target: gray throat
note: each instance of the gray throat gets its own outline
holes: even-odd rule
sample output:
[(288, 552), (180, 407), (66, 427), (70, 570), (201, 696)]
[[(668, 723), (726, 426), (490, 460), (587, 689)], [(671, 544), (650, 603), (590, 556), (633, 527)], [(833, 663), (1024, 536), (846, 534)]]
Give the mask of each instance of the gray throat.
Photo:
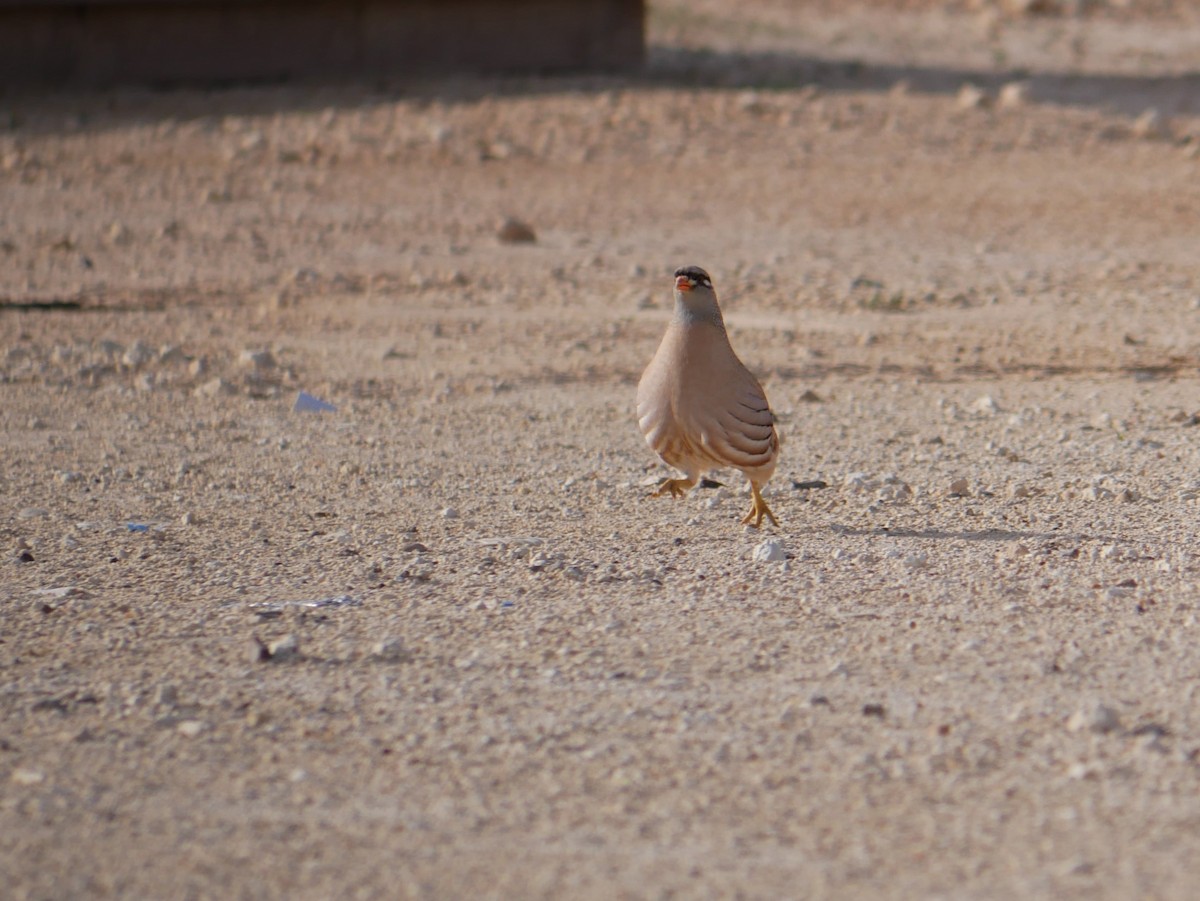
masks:
[(695, 299), (689, 299), (677, 294), (675, 300), (674, 318), (683, 325), (707, 324), (716, 326), (724, 333), (725, 327), (721, 312), (715, 301), (711, 303), (697, 303)]

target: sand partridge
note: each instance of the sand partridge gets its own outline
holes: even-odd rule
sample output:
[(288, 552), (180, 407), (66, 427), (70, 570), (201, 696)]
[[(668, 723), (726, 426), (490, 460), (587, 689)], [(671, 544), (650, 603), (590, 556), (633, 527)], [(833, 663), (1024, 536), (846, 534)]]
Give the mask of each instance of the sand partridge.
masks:
[(675, 271), (674, 313), (656, 353), (641, 378), (637, 393), (637, 414), (640, 427), (650, 447), (669, 465), (683, 473), (685, 478), (667, 478), (653, 494), (681, 497), (706, 471), (730, 466), (743, 472), (751, 485), (753, 507), (742, 523), (758, 528), (764, 517), (779, 525), (760, 492), (775, 470), (780, 443), (766, 396), (758, 381), (737, 357), (730, 343), (710, 277), (702, 268), (690, 266)]

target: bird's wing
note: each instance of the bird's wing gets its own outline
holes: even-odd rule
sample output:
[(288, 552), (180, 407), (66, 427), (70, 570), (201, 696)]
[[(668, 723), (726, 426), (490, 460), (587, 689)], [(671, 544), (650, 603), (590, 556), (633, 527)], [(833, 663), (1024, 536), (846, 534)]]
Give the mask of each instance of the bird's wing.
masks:
[(753, 468), (769, 463), (778, 448), (778, 440), (773, 417), (764, 394), (749, 372), (742, 369), (738, 383), (721, 399), (715, 398), (708, 415), (711, 425), (706, 431), (715, 450), (733, 466), (741, 468)]

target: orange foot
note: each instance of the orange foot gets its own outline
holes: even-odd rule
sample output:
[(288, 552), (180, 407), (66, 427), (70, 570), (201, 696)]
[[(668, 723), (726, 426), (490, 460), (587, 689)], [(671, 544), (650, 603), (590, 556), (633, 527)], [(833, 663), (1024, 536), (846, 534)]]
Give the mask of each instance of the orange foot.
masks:
[(751, 483), (753, 503), (751, 510), (741, 522), (755, 528), (760, 528), (764, 515), (774, 526), (778, 527), (778, 522), (762, 496), (758, 486)]
[(651, 496), (658, 497), (669, 495), (673, 497), (683, 497), (686, 493), (695, 483), (695, 479), (676, 479), (668, 478), (661, 483)]

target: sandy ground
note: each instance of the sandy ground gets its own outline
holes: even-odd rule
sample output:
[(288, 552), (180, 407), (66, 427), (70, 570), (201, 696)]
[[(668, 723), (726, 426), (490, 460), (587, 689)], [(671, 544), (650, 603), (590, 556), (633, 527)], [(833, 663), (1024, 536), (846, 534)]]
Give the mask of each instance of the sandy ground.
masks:
[[(993, 4), (880, 3), (852, 8), (713, 1), (652, 6), (650, 66), (638, 77), (0, 97), (0, 878), (6, 898), (648, 897), (1190, 898), (1200, 872), (1199, 549), (1200, 127), (1195, 16), (1184, 4), (1060, 4), (1066, 14), (1022, 15)], [(763, 379), (786, 441), (768, 497), (783, 525), (757, 534), (737, 525), (747, 501), (739, 474), (680, 502), (646, 497), (663, 472), (633, 422), (633, 388), (666, 323), (673, 268), (688, 262), (712, 272), (739, 354)], [(535, 243), (503, 243), (496, 226), (507, 215), (529, 223)], [(336, 405), (335, 413), (292, 412), (300, 390)], [(754, 559), (767, 540), (785, 560)]]

